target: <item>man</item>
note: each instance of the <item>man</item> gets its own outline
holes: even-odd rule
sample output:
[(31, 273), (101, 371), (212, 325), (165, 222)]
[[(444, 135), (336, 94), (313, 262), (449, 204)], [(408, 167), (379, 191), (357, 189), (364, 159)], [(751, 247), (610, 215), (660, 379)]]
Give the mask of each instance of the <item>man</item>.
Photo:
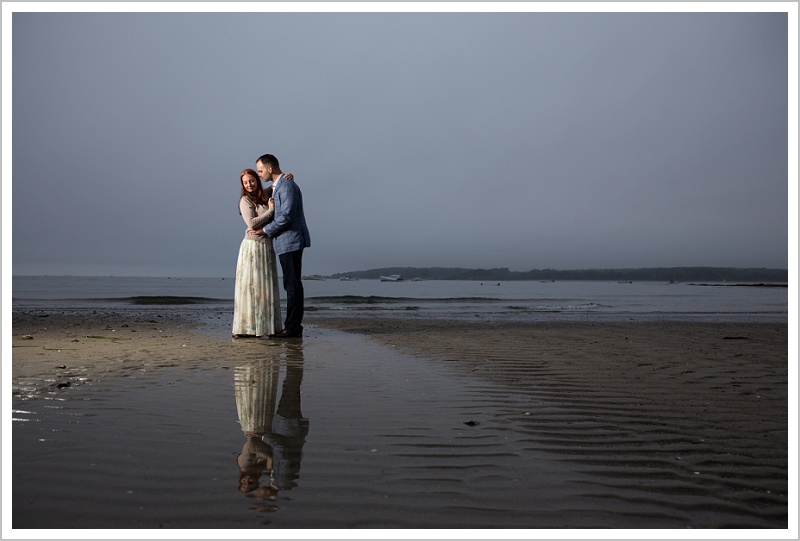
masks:
[(274, 249), (279, 258), (283, 275), (283, 284), (287, 297), (287, 311), (283, 330), (273, 336), (280, 338), (302, 337), (302, 321), (304, 313), (304, 292), (301, 279), (303, 250), (310, 245), (310, 235), (305, 221), (301, 191), (295, 182), (283, 175), (276, 157), (270, 154), (264, 154), (256, 160), (257, 172), (263, 181), (273, 181), (273, 196), (275, 207), (274, 220), (263, 229), (263, 233), (272, 239)]

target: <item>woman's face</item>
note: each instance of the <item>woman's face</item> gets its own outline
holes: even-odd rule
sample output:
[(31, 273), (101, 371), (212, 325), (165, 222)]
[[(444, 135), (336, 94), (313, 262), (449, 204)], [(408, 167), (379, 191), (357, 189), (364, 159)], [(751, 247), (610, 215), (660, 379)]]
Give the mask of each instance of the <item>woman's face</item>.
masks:
[(257, 478), (251, 475), (243, 475), (240, 479), (240, 485), (239, 489), (241, 493), (246, 493), (251, 491), (258, 487), (258, 483)]
[(256, 193), (258, 185), (258, 179), (251, 174), (247, 173), (248, 174), (243, 175), (241, 179), (242, 184), (245, 189), (248, 193)]

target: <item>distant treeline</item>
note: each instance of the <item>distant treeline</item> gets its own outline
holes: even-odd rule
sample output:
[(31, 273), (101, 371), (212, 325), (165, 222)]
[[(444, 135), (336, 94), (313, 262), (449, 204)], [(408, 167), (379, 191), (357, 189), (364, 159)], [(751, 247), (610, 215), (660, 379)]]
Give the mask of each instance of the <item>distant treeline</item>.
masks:
[(495, 281), (530, 280), (605, 280), (628, 281), (664, 281), (687, 282), (699, 281), (712, 282), (748, 282), (783, 283), (788, 282), (788, 270), (784, 269), (711, 267), (676, 267), (654, 268), (558, 270), (554, 269), (537, 269), (526, 271), (511, 271), (507, 268), (479, 269), (433, 267), (424, 268), (409, 267), (390, 267), (384, 268), (333, 274), (329, 278), (378, 279), (383, 276), (396, 274), (407, 280), (415, 278), (434, 280), (472, 280)]

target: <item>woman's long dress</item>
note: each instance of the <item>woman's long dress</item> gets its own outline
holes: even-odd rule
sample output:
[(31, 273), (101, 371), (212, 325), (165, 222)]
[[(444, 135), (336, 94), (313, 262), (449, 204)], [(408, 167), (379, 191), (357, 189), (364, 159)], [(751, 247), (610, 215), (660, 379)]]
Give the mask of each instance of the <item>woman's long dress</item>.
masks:
[(279, 375), (279, 363), (271, 359), (266, 359), (235, 367), (234, 374), (235, 399), (240, 426), (246, 438), (241, 453), (236, 457), (241, 475), (251, 475), (255, 481), (247, 491), (254, 490), (258, 485), (258, 479), (267, 468), (266, 461), (272, 458), (273, 450), (262, 438), (271, 431), (276, 409), (276, 399)]
[[(234, 310), (232, 335), (265, 336), (275, 334), (282, 329), (280, 299), (276, 258), (271, 239), (261, 236), (246, 235), (241, 244), (237, 262), (234, 297)], [(248, 228), (259, 229), (272, 220), (273, 214), (265, 205), (256, 204), (246, 197), (240, 199), (240, 211)]]
[(234, 367), (235, 400), (241, 428), (245, 434), (256, 434), (262, 436), (271, 432), (276, 409), (279, 374), (279, 364), (271, 359), (265, 359), (241, 366)]

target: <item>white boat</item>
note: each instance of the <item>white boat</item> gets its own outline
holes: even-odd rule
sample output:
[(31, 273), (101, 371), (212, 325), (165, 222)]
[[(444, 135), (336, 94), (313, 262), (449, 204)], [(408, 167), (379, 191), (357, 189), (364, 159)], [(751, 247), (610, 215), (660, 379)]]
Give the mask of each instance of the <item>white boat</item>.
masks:
[(354, 281), (358, 280), (357, 278), (353, 278), (350, 276), (345, 276), (338, 279), (341, 281)]
[(401, 276), (396, 274), (392, 274), (394, 275), (380, 276), (380, 280), (386, 282), (396, 282), (401, 281), (403, 280)]

